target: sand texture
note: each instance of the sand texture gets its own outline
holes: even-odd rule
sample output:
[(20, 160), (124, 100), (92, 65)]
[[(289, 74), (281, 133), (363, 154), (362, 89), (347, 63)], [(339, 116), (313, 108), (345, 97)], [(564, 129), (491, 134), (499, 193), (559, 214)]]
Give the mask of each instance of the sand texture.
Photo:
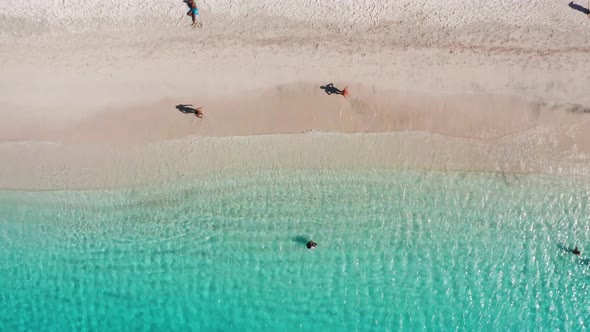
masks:
[[(581, 9), (589, 4), (565, 1), (482, 1), (437, 0), (425, 2), (395, 1), (198, 1), (203, 28), (191, 28), (183, 1), (23, 1), (5, 0), (0, 2), (0, 162), (0, 189), (32, 189), (103, 188), (171, 181), (229, 170), (265, 168), (398, 168), (585, 176), (590, 173), (590, 18)], [(178, 104), (202, 105), (205, 115), (202, 120), (176, 110)], [(350, 97), (327, 95), (318, 87), (329, 83), (341, 88), (349, 85)]]

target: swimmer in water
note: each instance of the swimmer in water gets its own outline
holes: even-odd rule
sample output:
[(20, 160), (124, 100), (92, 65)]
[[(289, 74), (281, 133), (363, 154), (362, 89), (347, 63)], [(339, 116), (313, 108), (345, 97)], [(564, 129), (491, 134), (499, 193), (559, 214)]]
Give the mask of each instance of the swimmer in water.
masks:
[(574, 254), (578, 256), (580, 256), (581, 253), (577, 247), (577, 245), (572, 252)]
[(306, 245), (308, 249), (315, 249), (317, 245), (318, 244), (313, 241), (309, 241)]

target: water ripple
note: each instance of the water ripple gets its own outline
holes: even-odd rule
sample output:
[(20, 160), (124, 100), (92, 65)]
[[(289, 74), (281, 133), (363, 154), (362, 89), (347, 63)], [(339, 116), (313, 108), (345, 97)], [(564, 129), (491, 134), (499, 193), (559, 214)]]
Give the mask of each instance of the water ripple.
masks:
[[(590, 322), (590, 266), (586, 251), (589, 241), (590, 192), (585, 184), (550, 178), (459, 173), (299, 170), (233, 174), (168, 187), (94, 192), (0, 193), (0, 302), (0, 330), (134, 330), (138, 329), (173, 330), (496, 330), (583, 330)], [(307, 250), (304, 245), (311, 238), (319, 244), (317, 250)], [(582, 258), (571, 254), (572, 246), (582, 247)]]

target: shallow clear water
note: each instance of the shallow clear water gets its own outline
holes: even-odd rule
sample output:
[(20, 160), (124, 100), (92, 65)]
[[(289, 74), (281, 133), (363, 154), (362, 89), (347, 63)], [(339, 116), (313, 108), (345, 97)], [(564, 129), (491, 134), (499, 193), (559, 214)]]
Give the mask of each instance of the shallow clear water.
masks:
[[(132, 330), (175, 331), (282, 331), (305, 330), (315, 331), (482, 330), (584, 330), (590, 328), (590, 190), (579, 182), (538, 177), (463, 173), (437, 173), (366, 171), (306, 171), (245, 173), (216, 177), (166, 188), (105, 191), (45, 192), (0, 192), (0, 331)], [(577, 257), (566, 250), (576, 244), (582, 249), (582, 257)], [(305, 243), (310, 238), (318, 243), (317, 250), (306, 250)]]

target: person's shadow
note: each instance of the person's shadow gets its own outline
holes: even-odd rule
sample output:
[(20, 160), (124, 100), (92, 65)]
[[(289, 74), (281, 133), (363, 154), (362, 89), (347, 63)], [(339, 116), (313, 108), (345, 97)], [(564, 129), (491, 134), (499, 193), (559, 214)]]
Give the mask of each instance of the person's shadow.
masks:
[(307, 244), (309, 241), (310, 240), (306, 237), (300, 235), (293, 238), (293, 240), (294, 242), (302, 244)]
[(175, 108), (181, 112), (185, 114), (195, 114), (197, 113), (197, 109), (193, 107), (188, 107), (190, 106), (194, 106), (191, 104), (180, 104), (175, 107)]
[(326, 92), (325, 93), (329, 95), (334, 94), (343, 94), (343, 91), (333, 86), (333, 83), (330, 83), (324, 86), (320, 86), (320, 89), (322, 89)]
[(564, 252), (569, 253), (573, 253), (574, 250), (575, 249), (558, 242), (557, 247), (560, 249)]
[(576, 4), (572, 1), (568, 4), (569, 7), (573, 9), (581, 12), (585, 14), (590, 15), (590, 9), (584, 7), (580, 5)]

